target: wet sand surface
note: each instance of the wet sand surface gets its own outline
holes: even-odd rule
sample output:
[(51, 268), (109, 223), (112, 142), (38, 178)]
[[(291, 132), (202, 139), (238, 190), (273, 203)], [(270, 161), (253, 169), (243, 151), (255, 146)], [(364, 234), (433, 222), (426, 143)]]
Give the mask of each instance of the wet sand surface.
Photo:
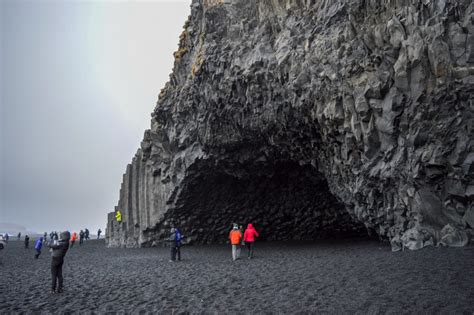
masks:
[(38, 260), (34, 260), (34, 249), (24, 249), (22, 242), (11, 241), (0, 253), (0, 313), (46, 313), (95, 312), (184, 314), (189, 313), (233, 314), (314, 313), (354, 313), (365, 314), (390, 313), (394, 314), (425, 313), (474, 313), (474, 248), (427, 248), (419, 251), (391, 252), (387, 244), (369, 240), (345, 240), (308, 243), (258, 243), (254, 260), (246, 260), (246, 250), (242, 250), (242, 259), (235, 262), (231, 260), (230, 246), (190, 246), (182, 248), (182, 261), (170, 263), (168, 248), (124, 249), (107, 249), (103, 241), (89, 241), (83, 247), (76, 246), (67, 253), (64, 267), (65, 293), (50, 295), (50, 253), (45, 249)]

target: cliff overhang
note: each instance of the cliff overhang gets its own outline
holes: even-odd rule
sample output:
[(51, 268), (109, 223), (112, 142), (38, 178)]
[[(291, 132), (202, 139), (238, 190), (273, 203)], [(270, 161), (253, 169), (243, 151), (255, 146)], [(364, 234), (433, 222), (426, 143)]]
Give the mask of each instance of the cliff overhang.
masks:
[(353, 0), (203, 1), (195, 0), (181, 36), (173, 72), (162, 91), (140, 148), (125, 173), (117, 209), (123, 213), (123, 223), (119, 224), (109, 215), (107, 241), (110, 246), (150, 246), (160, 242), (171, 224), (179, 225), (193, 242), (222, 242), (232, 222), (253, 223), (263, 231), (266, 239), (310, 239), (362, 234), (369, 230), (390, 241), (394, 250), (405, 247), (415, 249), (437, 244), (463, 246), (470, 240), (474, 223), (473, 111), (474, 79), (474, 18), (472, 1)]

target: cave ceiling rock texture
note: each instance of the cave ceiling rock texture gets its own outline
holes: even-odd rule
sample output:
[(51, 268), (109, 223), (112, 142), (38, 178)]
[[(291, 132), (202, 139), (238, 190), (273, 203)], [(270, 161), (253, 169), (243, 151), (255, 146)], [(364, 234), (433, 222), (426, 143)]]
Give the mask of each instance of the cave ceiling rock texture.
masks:
[(123, 213), (123, 222), (119, 225), (111, 212), (108, 217), (107, 240), (109, 246), (149, 246), (157, 244), (171, 224), (179, 225), (190, 239), (198, 243), (223, 242), (231, 222), (255, 223), (265, 239), (309, 239), (374, 232), (391, 242), (393, 251), (404, 248), (417, 249), (430, 245), (465, 246), (472, 236), (474, 224), (473, 140), (474, 76), (474, 26), (473, 3), (469, 0), (291, 0), (232, 0), (210, 1), (194, 0), (175, 55), (174, 68), (169, 81), (162, 90), (140, 148), (124, 174), (117, 210)]

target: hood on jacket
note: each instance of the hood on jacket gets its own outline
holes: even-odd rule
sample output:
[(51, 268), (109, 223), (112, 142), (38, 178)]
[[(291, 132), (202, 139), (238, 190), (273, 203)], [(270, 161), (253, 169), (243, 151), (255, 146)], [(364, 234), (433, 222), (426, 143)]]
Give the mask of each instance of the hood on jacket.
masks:
[(69, 240), (71, 235), (70, 236), (70, 232), (69, 231), (65, 231), (61, 233), (60, 232), (60, 236), (59, 239), (62, 240)]
[(247, 227), (247, 229), (254, 229), (253, 224), (249, 223)]

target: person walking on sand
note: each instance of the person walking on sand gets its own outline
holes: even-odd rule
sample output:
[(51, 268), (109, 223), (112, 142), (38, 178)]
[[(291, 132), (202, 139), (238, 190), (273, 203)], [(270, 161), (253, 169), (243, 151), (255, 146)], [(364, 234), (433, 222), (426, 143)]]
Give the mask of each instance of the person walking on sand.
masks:
[(43, 239), (44, 242), (48, 241), (47, 240), (47, 232), (44, 232)]
[(183, 237), (179, 229), (177, 228), (171, 228), (170, 233), (169, 239), (171, 252), (171, 258), (170, 262), (172, 262), (176, 261), (176, 257), (179, 262), (181, 260), (181, 256), (180, 249)]
[(237, 224), (233, 224), (233, 229), (230, 231), (229, 236), (232, 248), (232, 257), (233, 261), (234, 261), (240, 258), (240, 247), (242, 238), (242, 234)]
[(28, 249), (29, 247), (29, 241), (30, 239), (28, 235), (25, 235), (24, 242), (25, 249)]
[(100, 238), (100, 235), (102, 231), (101, 231), (100, 227), (97, 233), (97, 240), (101, 239)]
[(21, 239), (21, 232), (19, 232), (17, 236), (18, 237), (18, 241), (22, 240)]
[(79, 245), (81, 246), (83, 244), (84, 238), (84, 231), (82, 230), (80, 230), (79, 237)]
[(52, 250), (52, 261), (51, 265), (52, 283), (52, 288), (51, 293), (63, 293), (63, 280), (62, 269), (64, 261), (64, 258), (69, 248), (70, 233), (67, 231), (60, 233), (59, 240), (52, 242), (49, 246)]
[(89, 234), (90, 234), (89, 230), (86, 228), (85, 227), (84, 236), (85, 240), (90, 240)]
[(74, 244), (77, 239), (77, 234), (78, 233), (74, 232), (71, 237), (71, 244), (70, 248), (73, 248)]
[(253, 259), (254, 245), (256, 238), (260, 236), (253, 226), (253, 224), (249, 223), (244, 233), (244, 241), (248, 250), (248, 259)]
[(41, 253), (41, 251), (43, 243), (43, 237), (40, 237), (40, 238), (36, 240), (35, 245), (35, 249), (36, 253), (35, 255), (35, 259), (38, 259)]

